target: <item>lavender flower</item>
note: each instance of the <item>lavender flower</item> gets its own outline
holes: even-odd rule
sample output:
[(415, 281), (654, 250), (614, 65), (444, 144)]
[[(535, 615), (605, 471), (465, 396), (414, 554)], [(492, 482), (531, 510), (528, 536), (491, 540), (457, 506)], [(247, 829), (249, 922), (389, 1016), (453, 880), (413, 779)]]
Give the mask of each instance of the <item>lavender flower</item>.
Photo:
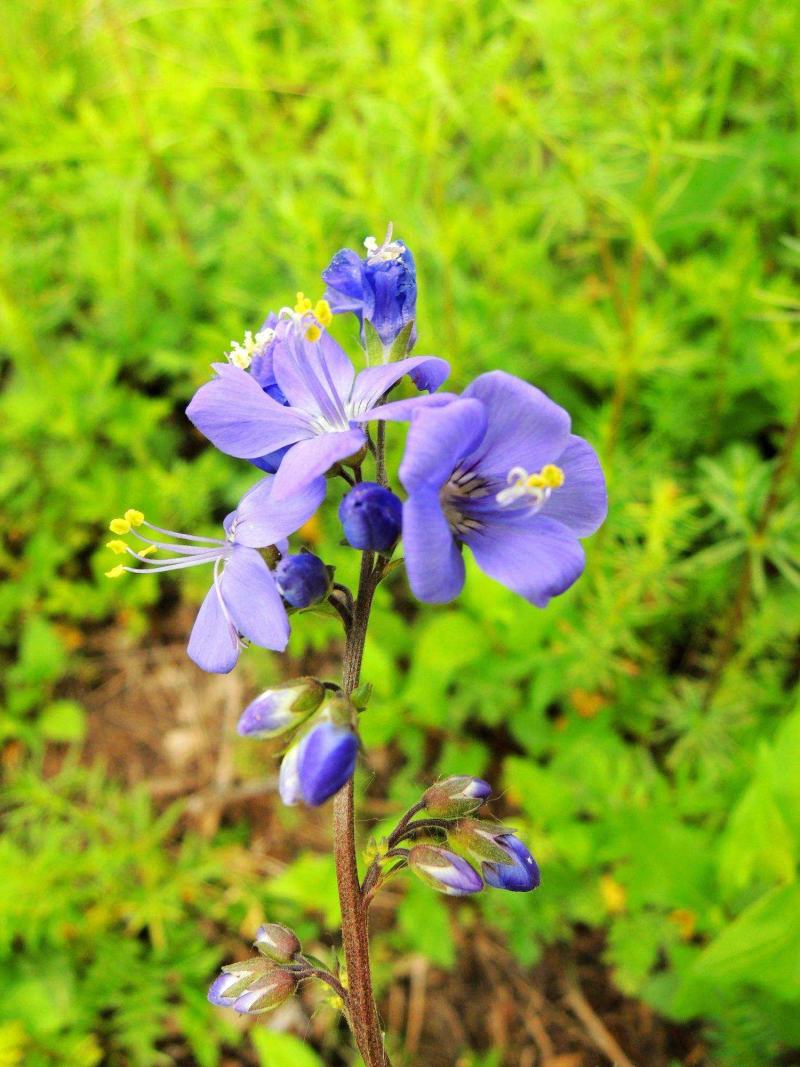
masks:
[(483, 862), (483, 876), (486, 884), (494, 888), (515, 892), (528, 892), (538, 887), (541, 881), (540, 870), (535, 860), (522, 841), (513, 834), (506, 834), (496, 839), (497, 843), (505, 847), (509, 856), (508, 862)]
[(229, 363), (213, 364), (217, 377), (200, 388), (187, 409), (187, 416), (220, 450), (232, 456), (254, 460), (274, 456), (283, 449), (275, 477), (274, 500), (284, 499), (306, 488), (316, 478), (342, 462), (355, 459), (365, 448), (367, 437), (360, 424), (376, 419), (403, 420), (430, 398), (419, 397), (380, 406), (381, 400), (403, 376), (419, 368), (425, 368), (427, 389), (435, 390), (450, 372), (446, 361), (433, 357), (414, 357), (383, 366), (369, 367), (356, 375), (353, 365), (339, 344), (319, 327), (316, 319), (309, 325), (310, 310), (299, 300), (294, 311), (282, 310), (293, 317), (271, 355), (273, 381), (287, 402), (281, 404), (243, 367)]
[(398, 497), (388, 489), (375, 483), (363, 482), (353, 487), (344, 497), (339, 507), (339, 517), (348, 543), (356, 549), (389, 553), (400, 537), (402, 522), (402, 505)]
[[(364, 320), (370, 322), (380, 337), (385, 349), (388, 349), (406, 324), (415, 318), (417, 293), (416, 270), (412, 254), (402, 241), (392, 239), (392, 225), (389, 224), (386, 237), (380, 246), (373, 236), (365, 239), (366, 256), (364, 260), (352, 249), (343, 249), (336, 254), (321, 276), (327, 284), (325, 297), (334, 313), (353, 312), (358, 318), (364, 343)], [(416, 334), (413, 330), (408, 348), (413, 346)]]
[(446, 849), (430, 845), (418, 845), (411, 849), (408, 858), (409, 868), (422, 880), (436, 890), (452, 896), (462, 896), (478, 892), (484, 887), (480, 877), (471, 865), (461, 857)]
[[(274, 478), (267, 476), (256, 484), (241, 500), (238, 507), (224, 521), (225, 539), (185, 534), (160, 528), (145, 521), (142, 512), (131, 509), (110, 524), (112, 532), (119, 535), (130, 534), (146, 546), (137, 551), (121, 540), (109, 541), (108, 546), (114, 553), (131, 555), (139, 565), (135, 567), (119, 564), (106, 573), (108, 577), (116, 578), (125, 573), (164, 573), (206, 564), (213, 565), (213, 583), (201, 606), (189, 639), (188, 654), (204, 671), (227, 674), (236, 665), (241, 647), (240, 634), (256, 645), (282, 652), (288, 642), (289, 624), (273, 575), (258, 549), (281, 543), (316, 511), (325, 494), (325, 479), (317, 478), (289, 500), (275, 501), (273, 493)], [(140, 527), (173, 539), (172, 543), (153, 539), (142, 533)], [(165, 559), (150, 559), (150, 555), (161, 550), (174, 553)]]
[(223, 972), (212, 984), (208, 993), (208, 1000), (216, 1006), (229, 1007), (242, 1014), (259, 1015), (276, 1008), (296, 992), (297, 978), (261, 956), (224, 967)]
[(569, 414), (532, 385), (500, 370), (481, 375), (453, 403), (414, 413), (399, 476), (410, 497), (404, 506), (403, 535), (407, 571), (412, 590), (420, 600), (436, 603), (449, 601), (459, 594), (466, 574), (460, 545), (467, 544), (483, 572), (539, 607), (574, 584), (586, 563), (579, 539), (592, 533), (603, 523), (607, 508), (605, 481), (596, 454), (585, 440), (570, 433)]

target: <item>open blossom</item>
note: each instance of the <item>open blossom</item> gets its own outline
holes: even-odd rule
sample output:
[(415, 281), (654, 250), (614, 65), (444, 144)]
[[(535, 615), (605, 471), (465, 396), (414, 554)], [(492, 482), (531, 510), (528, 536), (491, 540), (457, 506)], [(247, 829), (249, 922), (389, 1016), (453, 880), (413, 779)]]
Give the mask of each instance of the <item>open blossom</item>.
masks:
[(465, 575), (462, 547), (466, 543), (483, 572), (541, 608), (570, 587), (583, 571), (585, 558), (579, 539), (593, 533), (604, 521), (607, 508), (606, 483), (595, 452), (584, 439), (571, 434), (569, 414), (535, 387), (505, 372), (495, 371), (479, 376), (456, 401), (414, 413), (399, 474), (409, 496), (404, 506), (403, 527), (404, 552), (411, 589), (420, 600), (437, 603), (452, 600), (463, 587)]
[[(228, 363), (213, 364), (217, 376), (198, 390), (186, 411), (189, 418), (220, 450), (235, 457), (254, 460), (280, 453), (272, 498), (286, 499), (341, 462), (356, 456), (366, 447), (367, 437), (361, 424), (376, 419), (405, 419), (429, 398), (419, 397), (380, 406), (382, 399), (403, 376), (421, 368), (425, 371), (427, 389), (436, 390), (449, 373), (448, 363), (435, 357), (412, 357), (385, 365), (369, 367), (358, 373), (340, 345), (318, 325), (318, 315), (309, 323), (310, 309), (293, 312), (294, 318), (264, 360), (271, 361), (271, 369), (259, 364), (259, 380), (241, 367)], [(268, 374), (275, 386), (264, 390)], [(276, 399), (275, 387), (284, 400)]]
[[(188, 653), (197, 665), (208, 672), (227, 673), (236, 665), (242, 644), (240, 635), (257, 645), (282, 652), (288, 642), (289, 628), (287, 614), (273, 575), (258, 549), (280, 544), (285, 548), (285, 539), (307, 521), (317, 509), (325, 494), (325, 479), (317, 478), (289, 500), (275, 501), (273, 497), (274, 478), (266, 476), (243, 497), (238, 506), (224, 521), (224, 539), (185, 534), (160, 528), (145, 521), (142, 513), (130, 508), (123, 518), (112, 520), (111, 531), (120, 535), (129, 534), (143, 545), (135, 550), (123, 540), (110, 541), (107, 546), (116, 553), (129, 555), (137, 561), (137, 566), (118, 565), (107, 572), (107, 577), (117, 577), (124, 573), (164, 573), (206, 564), (213, 566), (213, 581), (200, 609), (190, 636)], [(156, 540), (142, 532), (142, 528), (173, 540)], [(153, 552), (171, 554), (152, 559)]]
[[(321, 276), (327, 285), (325, 297), (334, 313), (353, 312), (359, 321), (364, 342), (364, 320), (369, 321), (378, 333), (386, 351), (405, 325), (415, 319), (417, 291), (416, 270), (412, 254), (402, 241), (392, 239), (392, 227), (390, 223), (384, 242), (379, 245), (373, 236), (364, 241), (366, 252), (364, 259), (351, 249), (343, 249), (336, 254)], [(414, 343), (415, 331), (410, 338), (409, 349)]]

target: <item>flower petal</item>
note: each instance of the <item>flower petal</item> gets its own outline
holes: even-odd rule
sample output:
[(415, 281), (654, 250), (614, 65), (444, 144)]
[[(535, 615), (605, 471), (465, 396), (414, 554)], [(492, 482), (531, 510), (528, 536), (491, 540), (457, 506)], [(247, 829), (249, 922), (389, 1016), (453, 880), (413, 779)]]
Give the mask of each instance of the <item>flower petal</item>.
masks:
[(385, 364), (366, 368), (357, 375), (351, 397), (350, 412), (361, 414), (374, 407), (383, 396), (403, 377), (413, 371), (419, 374), (424, 373), (425, 387), (430, 391), (437, 389), (447, 377), (450, 370), (449, 365), (445, 360), (432, 356), (416, 356)]
[(364, 432), (357, 428), (345, 431), (325, 433), (301, 442), (290, 449), (285, 456), (275, 476), (272, 494), (272, 501), (282, 500), (305, 489), (312, 481), (330, 469), (334, 464), (359, 452), (366, 440)]
[(575, 534), (561, 523), (541, 515), (498, 513), (496, 521), (491, 521), (478, 530), (470, 530), (463, 539), (471, 549), (478, 565), (485, 573), (538, 607), (545, 607), (551, 598), (564, 592), (574, 583), (583, 571), (585, 560), (583, 549)]
[(408, 498), (403, 507), (403, 542), (406, 567), (410, 585), (415, 596), (424, 602), (443, 603), (452, 600), (459, 594), (464, 584), (465, 572), (463, 559), (442, 511), (437, 489), (423, 487)]
[(337, 419), (343, 421), (344, 405), (351, 392), (355, 375), (354, 367), (344, 351), (329, 333), (325, 332), (314, 343), (295, 333), (274, 351), (273, 369), (277, 385), (291, 406), (333, 421)]
[(358, 423), (363, 423), (371, 421), (396, 421), (401, 422), (410, 421), (412, 415), (423, 409), (440, 408), (460, 398), (457, 394), (441, 392), (416, 396), (391, 402), (374, 407), (359, 415), (350, 416), (352, 421)]
[(271, 399), (247, 372), (228, 364), (213, 364), (218, 376), (198, 389), (189, 405), (186, 414), (195, 426), (222, 452), (238, 458), (250, 458), (259, 457), (309, 436), (307, 422), (297, 413)]
[(203, 601), (192, 629), (188, 646), (188, 655), (201, 669), (213, 673), (225, 674), (230, 672), (237, 662), (240, 650), (240, 645), (237, 630), (228, 617), (221, 601), (218, 583), (213, 583)]
[(479, 376), (464, 391), (463, 396), (477, 398), (485, 404), (488, 412), (488, 428), (474, 459), (485, 474), (504, 479), (513, 466), (520, 466), (530, 472), (538, 470), (546, 463), (555, 462), (568, 444), (570, 428), (570, 418), (567, 412), (538, 389), (521, 379), (502, 371), (494, 371)]
[(319, 477), (314, 479), (296, 493), (282, 500), (273, 500), (274, 477), (268, 476), (256, 483), (241, 500), (235, 514), (234, 538), (237, 544), (254, 548), (268, 547), (297, 531), (316, 511), (324, 499), (326, 492), (325, 478)]
[[(351, 312), (361, 313), (365, 300), (364, 262), (356, 252), (350, 249), (343, 249), (334, 256), (329, 265), (321, 274), (327, 286), (324, 296), (334, 313)], [(372, 310), (371, 303), (368, 310), (370, 314)]]
[(288, 643), (290, 629), (285, 609), (269, 568), (257, 550), (236, 544), (223, 572), (220, 582), (224, 602), (232, 620), (239, 632), (258, 646), (277, 651), (283, 651)]
[(431, 486), (439, 489), (445, 484), (461, 460), (475, 450), (482, 440), (487, 428), (487, 415), (485, 407), (479, 400), (456, 400), (441, 407), (430, 403), (415, 414), (408, 433), (405, 452), (399, 471), (400, 480), (409, 493), (422, 486)]
[(607, 515), (608, 500), (604, 475), (598, 458), (593, 448), (583, 439), (575, 435), (571, 435), (568, 446), (555, 462), (564, 472), (564, 485), (554, 491), (541, 510), (540, 514), (561, 522), (581, 537), (591, 535), (601, 526)]

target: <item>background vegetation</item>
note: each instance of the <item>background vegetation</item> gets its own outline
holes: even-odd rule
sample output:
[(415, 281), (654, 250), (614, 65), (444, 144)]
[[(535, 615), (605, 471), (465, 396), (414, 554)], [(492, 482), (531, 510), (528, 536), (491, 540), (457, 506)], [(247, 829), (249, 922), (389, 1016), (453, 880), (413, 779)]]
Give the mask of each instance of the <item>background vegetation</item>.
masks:
[[(336, 249), (381, 231), (389, 217), (416, 254), (420, 272), (420, 348), (450, 358), (457, 385), (496, 365), (533, 380), (573, 412), (575, 428), (598, 446), (607, 467), (612, 495), (609, 523), (591, 545), (582, 584), (542, 613), (474, 573), (458, 604), (416, 611), (399, 581), (380, 598), (365, 671), (377, 693), (365, 722), (372, 771), (362, 775), (368, 812), (384, 817), (442, 771), (489, 773), (544, 868), (544, 887), (534, 897), (487, 895), (458, 911), (459, 928), (500, 932), (523, 969), (550, 944), (569, 945), (575, 929), (601, 931), (597, 951), (620, 990), (675, 1022), (697, 1021), (704, 1062), (741, 1067), (792, 1063), (800, 1041), (800, 535), (795, 449), (800, 404), (799, 12), (781, 0), (11, 0), (3, 8), (0, 493), (4, 499), (0, 628), (7, 691), (1, 716), (5, 832), (0, 842), (0, 1064), (319, 1063), (289, 1038), (258, 1027), (249, 1035), (204, 1002), (207, 980), (221, 959), (242, 951), (263, 914), (296, 922), (323, 945), (339, 919), (325, 850), (327, 821), (281, 811), (270, 793), (240, 804), (274, 768), (268, 749), (231, 738), (235, 712), (279, 668), (265, 653), (246, 656), (245, 681), (208, 685), (177, 648), (170, 698), (150, 707), (159, 651), (181, 641), (206, 576), (190, 573), (176, 583), (104, 582), (106, 520), (129, 505), (159, 516), (168, 527), (209, 529), (252, 480), (251, 471), (205, 447), (181, 416), (208, 363), (297, 289), (319, 296), (319, 270)], [(459, 981), (460, 953), (447, 905), (412, 885), (377, 936), (379, 979), (402, 981), (406, 961), (421, 959)], [(176, 705), (198, 692), (221, 717), (225, 764), (183, 785), (159, 760)], [(335, 624), (307, 615), (291, 640), (296, 663), (331, 671)], [(492, 1052), (485, 1036), (443, 1063), (520, 1064), (512, 1034)], [(346, 1042), (324, 1009), (313, 1018), (316, 1045), (326, 1063), (350, 1062)], [(138, 762), (136, 731), (144, 721), (156, 724), (150, 762)], [(307, 537), (336, 541), (334, 510)], [(102, 704), (97, 693), (127, 668), (134, 674)], [(210, 726), (209, 752), (220, 752), (220, 724)]]

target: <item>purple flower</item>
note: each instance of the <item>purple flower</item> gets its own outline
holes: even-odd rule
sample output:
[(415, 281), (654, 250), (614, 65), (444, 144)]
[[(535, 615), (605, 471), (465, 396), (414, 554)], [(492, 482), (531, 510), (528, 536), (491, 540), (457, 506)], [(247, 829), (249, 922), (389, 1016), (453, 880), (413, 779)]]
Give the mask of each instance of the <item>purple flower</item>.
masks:
[(399, 476), (409, 495), (403, 515), (404, 552), (411, 589), (420, 600), (436, 603), (449, 601), (459, 594), (466, 574), (460, 545), (469, 546), (480, 569), (540, 608), (572, 585), (582, 573), (585, 560), (579, 538), (591, 534), (603, 523), (607, 508), (605, 481), (597, 456), (586, 441), (570, 433), (570, 419), (566, 411), (533, 386), (507, 373), (496, 371), (479, 376), (454, 402), (414, 413)]
[(354, 486), (345, 496), (340, 504), (339, 515), (347, 541), (354, 548), (371, 551), (390, 552), (400, 537), (402, 522), (402, 505), (398, 497), (388, 489), (372, 482), (363, 482)]
[(279, 790), (284, 804), (292, 805), (302, 801), (311, 806), (318, 806), (338, 791), (352, 776), (355, 769), (358, 751), (358, 739), (351, 728), (328, 720), (323, 720), (313, 727), (298, 744), (291, 748), (282, 761), (279, 779)]
[[(308, 483), (302, 491), (288, 500), (274, 501), (274, 479), (267, 475), (243, 497), (238, 506), (224, 521), (225, 539), (191, 535), (163, 529), (146, 522), (141, 512), (129, 509), (124, 518), (112, 520), (110, 529), (117, 534), (131, 534), (146, 546), (137, 552), (122, 540), (107, 543), (116, 554), (126, 553), (137, 559), (138, 567), (119, 565), (106, 572), (108, 577), (117, 577), (126, 571), (134, 573), (164, 573), (206, 564), (213, 565), (213, 583), (201, 606), (190, 636), (187, 654), (205, 671), (227, 674), (236, 664), (241, 646), (240, 634), (254, 644), (281, 652), (288, 642), (289, 623), (274, 577), (258, 549), (285, 542), (285, 538), (305, 523), (317, 509), (325, 494), (325, 479), (318, 478)], [(153, 532), (175, 539), (173, 543), (153, 539), (140, 532), (142, 526)], [(160, 559), (148, 558), (152, 553), (164, 551), (173, 555)]]
[[(337, 253), (321, 275), (327, 285), (325, 297), (334, 313), (353, 312), (358, 318), (364, 343), (364, 320), (369, 321), (378, 333), (385, 349), (389, 349), (404, 326), (415, 319), (417, 293), (416, 270), (412, 254), (402, 241), (392, 239), (391, 223), (380, 247), (373, 236), (364, 241), (367, 256), (363, 259), (352, 249), (344, 249)], [(408, 351), (413, 345), (416, 335), (414, 330), (409, 340)]]
[(443, 847), (428, 845), (418, 845), (411, 849), (408, 858), (409, 867), (420, 878), (433, 888), (448, 895), (455, 896), (469, 895), (481, 891), (483, 883), (480, 877), (471, 865), (461, 857)]
[(291, 973), (278, 967), (261, 956), (224, 967), (223, 972), (212, 984), (208, 993), (208, 1000), (216, 1006), (231, 1007), (239, 1013), (256, 1015), (272, 1010), (280, 1005), (296, 991), (297, 979)]
[(279, 461), (273, 492), (275, 500), (282, 500), (301, 490), (336, 465), (357, 455), (366, 445), (366, 435), (360, 424), (377, 419), (404, 420), (424, 402), (443, 403), (443, 398), (418, 397), (381, 406), (380, 401), (403, 376), (418, 368), (425, 368), (428, 389), (436, 390), (450, 371), (446, 361), (433, 357), (414, 357), (386, 365), (369, 367), (356, 375), (352, 363), (337, 342), (314, 323), (308, 326), (308, 312), (294, 312), (291, 327), (271, 353), (273, 379), (288, 403), (283, 404), (269, 395), (249, 372), (231, 363), (213, 364), (218, 376), (198, 390), (186, 411), (189, 418), (219, 450), (238, 458), (259, 459), (285, 450)]
[(519, 838), (512, 834), (507, 834), (496, 838), (496, 842), (501, 845), (509, 852), (509, 862), (483, 862), (483, 876), (488, 886), (514, 892), (527, 892), (539, 887), (541, 879), (539, 867), (529, 851)]
[(289, 606), (300, 609), (308, 607), (322, 600), (327, 594), (331, 585), (331, 573), (321, 559), (310, 553), (304, 552), (299, 554), (284, 556), (275, 568), (275, 579), (280, 593)]

